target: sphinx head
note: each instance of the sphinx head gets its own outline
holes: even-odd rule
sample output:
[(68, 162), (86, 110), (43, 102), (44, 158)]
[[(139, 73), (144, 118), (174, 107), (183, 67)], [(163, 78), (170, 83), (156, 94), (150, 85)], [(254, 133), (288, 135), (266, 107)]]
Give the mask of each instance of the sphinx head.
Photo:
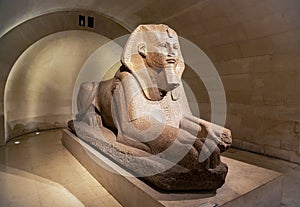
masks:
[(141, 25), (132, 33), (124, 49), (122, 59), (123, 64), (129, 68), (138, 80), (145, 94), (148, 99), (156, 99), (157, 94), (164, 94), (177, 88), (181, 83), (181, 76), (184, 69), (184, 64), (176, 32), (167, 26), (159, 24), (161, 25)]

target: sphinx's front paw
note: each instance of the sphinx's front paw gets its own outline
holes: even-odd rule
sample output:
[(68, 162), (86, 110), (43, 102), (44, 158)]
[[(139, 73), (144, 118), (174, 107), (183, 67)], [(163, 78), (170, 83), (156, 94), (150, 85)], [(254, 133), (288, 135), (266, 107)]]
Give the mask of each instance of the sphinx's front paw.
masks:
[(221, 133), (219, 137), (220, 141), (218, 145), (218, 148), (219, 146), (221, 152), (223, 152), (227, 150), (231, 145), (232, 144), (232, 140), (231, 131), (227, 129), (224, 129), (223, 133)]
[(88, 116), (88, 125), (91, 127), (100, 127), (102, 126), (102, 122), (101, 117), (97, 114), (92, 114)]

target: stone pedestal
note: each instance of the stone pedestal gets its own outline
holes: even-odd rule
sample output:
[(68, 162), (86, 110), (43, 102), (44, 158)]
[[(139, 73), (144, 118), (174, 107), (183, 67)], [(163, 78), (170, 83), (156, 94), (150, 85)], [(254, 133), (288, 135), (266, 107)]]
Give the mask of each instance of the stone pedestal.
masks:
[(79, 161), (123, 206), (130, 207), (148, 206), (155, 207), (181, 207), (185, 206), (194, 207), (207, 207), (211, 206), (234, 207), (238, 206), (249, 207), (271, 206), (273, 207), (280, 206), (282, 195), (282, 178), (281, 174), (273, 171), (251, 165), (228, 158), (221, 157), (228, 165), (229, 169), (225, 184), (215, 192), (175, 192), (169, 193), (157, 191), (137, 178), (130, 176), (130, 174), (116, 164), (81, 140), (67, 130), (63, 130), (63, 136), (62, 141), (64, 145)]

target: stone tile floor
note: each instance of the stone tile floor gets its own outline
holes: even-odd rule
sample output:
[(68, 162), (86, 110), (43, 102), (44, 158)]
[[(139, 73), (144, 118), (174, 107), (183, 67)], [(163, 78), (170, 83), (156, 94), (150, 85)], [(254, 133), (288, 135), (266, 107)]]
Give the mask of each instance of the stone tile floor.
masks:
[(279, 172), (283, 174), (283, 195), (281, 207), (300, 207), (300, 165), (293, 163), (273, 158), (253, 153), (245, 151), (235, 149), (231, 149), (226, 152), (222, 154), (225, 156), (231, 158), (248, 163), (254, 165), (272, 170)]
[[(68, 206), (72, 207), (87, 206), (114, 207), (119, 207), (121, 206), (88, 172), (64, 147), (61, 143), (61, 130), (42, 131), (38, 136), (34, 133), (20, 137), (11, 141), (4, 147), (0, 147), (0, 206), (7, 207), (11, 206), (15, 207), (22, 206), (30, 207), (37, 206)], [(18, 140), (21, 142), (17, 145), (13, 142)]]
[[(87, 171), (61, 144), (61, 130), (42, 131), (38, 136), (34, 133), (28, 134), (17, 138), (9, 142), (6, 146), (0, 147), (0, 206), (10, 207), (27, 206), (31, 207), (36, 206), (89, 206), (112, 207), (117, 207), (121, 206)], [(236, 149), (231, 149), (223, 155), (258, 166), (284, 173), (284, 187), (282, 207), (296, 207), (300, 206), (300, 165)], [(13, 144), (19, 140), (20, 144)]]

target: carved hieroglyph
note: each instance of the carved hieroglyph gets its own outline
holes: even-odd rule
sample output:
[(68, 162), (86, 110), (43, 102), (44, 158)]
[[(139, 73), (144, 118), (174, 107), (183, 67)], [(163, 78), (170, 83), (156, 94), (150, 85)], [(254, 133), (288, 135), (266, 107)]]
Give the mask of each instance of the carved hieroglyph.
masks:
[(161, 25), (140, 25), (131, 34), (124, 48), (121, 59), (122, 65), (113, 78), (99, 83), (82, 83), (78, 96), (78, 113), (75, 121), (69, 122), (70, 129), (81, 138), (136, 175), (142, 177), (161, 189), (170, 190), (213, 190), (219, 188), (224, 182), (228, 170), (226, 165), (220, 161), (220, 153), (226, 150), (232, 142), (230, 130), (206, 121), (192, 115), (187, 100), (181, 80), (181, 77), (185, 67), (176, 32), (167, 26)]

